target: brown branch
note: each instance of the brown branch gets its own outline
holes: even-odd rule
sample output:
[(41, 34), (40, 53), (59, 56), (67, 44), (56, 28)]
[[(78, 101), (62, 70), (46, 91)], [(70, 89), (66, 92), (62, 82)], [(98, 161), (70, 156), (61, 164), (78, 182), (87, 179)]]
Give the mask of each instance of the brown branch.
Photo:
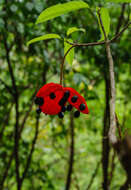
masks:
[(120, 32), (110, 40), (110, 44), (111, 43), (117, 40), (123, 33), (130, 25), (131, 24), (131, 20), (130, 22), (128, 22)]
[[(19, 139), (21, 136), (21, 134), (24, 128), (26, 121), (28, 118), (29, 114), (32, 109), (34, 97), (38, 88), (38, 85), (35, 91), (35, 93), (34, 91), (31, 97), (31, 100), (29, 101), (32, 101), (27, 112), (26, 112), (21, 125), (20, 126), (18, 137)], [(0, 183), (0, 190), (4, 189), (3, 188), (4, 183), (6, 178), (8, 174), (8, 171), (10, 167), (13, 160), (15, 153), (14, 155), (14, 151), (13, 151), (10, 156), (8, 163), (3, 175), (2, 179)]]
[(19, 169), (19, 165), (18, 150), (18, 141), (19, 141), (18, 137), (18, 133), (19, 117), (19, 108), (18, 97), (18, 93), (16, 84), (14, 75), (10, 60), (9, 54), (9, 50), (7, 44), (5, 34), (4, 36), (4, 42), (6, 53), (6, 57), (8, 65), (9, 71), (11, 78), (12, 82), (12, 86), (14, 90), (14, 95), (15, 107), (16, 117), (15, 115), (16, 120), (15, 127), (15, 133), (14, 140), (15, 144), (14, 146), (15, 156), (16, 172), (17, 186), (18, 190), (21, 188), (19, 188), (20, 186), (20, 182)]
[(113, 178), (114, 171), (115, 167), (115, 160), (116, 154), (115, 150), (114, 150), (111, 162), (111, 170), (109, 174), (109, 185), (110, 185)]
[(108, 39), (106, 35), (106, 34), (102, 21), (100, 13), (100, 10), (98, 10), (98, 15), (100, 22), (101, 27), (105, 38), (105, 42), (106, 50), (109, 66), (109, 72), (110, 88), (110, 104), (109, 102), (110, 108), (110, 121), (109, 138), (110, 142), (113, 146), (117, 141), (116, 134), (115, 135), (116, 131), (116, 127), (115, 110), (115, 84), (114, 67), (113, 58), (111, 53), (110, 44), (108, 43)]
[(35, 134), (34, 138), (32, 142), (32, 146), (28, 157), (27, 160), (24, 172), (23, 173), (22, 177), (20, 181), (22, 187), (23, 180), (25, 179), (25, 178), (30, 165), (33, 152), (34, 152), (35, 146), (37, 139), (39, 128), (39, 115), (37, 115), (36, 120), (36, 125)]
[(74, 157), (74, 134), (75, 136), (74, 131), (74, 119), (72, 111), (70, 114), (70, 132), (71, 138), (70, 153), (69, 167), (68, 172), (66, 182), (65, 190), (69, 190), (70, 189), (72, 176), (73, 171)]
[(101, 162), (100, 160), (97, 164), (95, 169), (92, 175), (89, 183), (86, 190), (89, 190), (91, 187), (96, 176)]
[(26, 121), (28, 118), (30, 112), (31, 112), (33, 105), (35, 96), (37, 91), (39, 87), (39, 86), (38, 84), (30, 99), (29, 102), (31, 102), (29, 106), (29, 108), (27, 112), (26, 112), (21, 125), (19, 128), (20, 128), (19, 131), (18, 139), (19, 138), (21, 137), (21, 134), (24, 128)]
[(124, 16), (124, 12), (126, 7), (126, 3), (124, 3), (122, 4), (121, 13), (119, 17), (117, 26), (116, 31), (116, 36), (119, 32), (120, 28), (121, 27)]
[[(103, 138), (108, 136), (109, 128), (109, 124), (110, 126), (109, 122), (110, 114), (109, 108), (110, 110), (109, 105), (109, 97), (110, 91), (108, 75), (107, 69), (104, 73), (105, 83), (105, 96), (106, 100), (105, 98), (106, 103), (105, 107), (103, 123), (103, 128), (102, 137), (103, 135), (102, 144), (102, 163), (103, 177), (103, 181), (102, 185), (104, 190), (108, 190), (109, 189), (108, 178), (109, 175), (108, 174), (109, 163), (110, 147), (109, 142), (109, 138)], [(106, 65), (105, 66), (106, 68)]]
[(127, 133), (126, 133), (122, 140), (123, 141), (118, 141), (114, 148), (115, 148), (116, 152), (117, 152), (119, 159), (123, 167), (126, 172), (127, 178), (124, 184), (120, 189), (121, 190), (127, 190), (130, 186), (131, 188), (131, 136)]
[[(12, 83), (12, 87), (14, 91), (14, 96), (13, 96), (15, 104), (15, 130), (14, 141), (15, 145), (14, 143), (15, 160), (16, 175), (17, 185), (17, 189), (20, 190), (20, 181), (19, 166), (19, 162), (18, 147), (19, 143), (18, 134), (19, 116), (19, 102), (18, 100), (19, 96), (16, 83), (15, 78), (13, 71), (13, 70), (10, 59), (10, 50), (7, 43), (7, 37), (5, 33), (3, 33), (4, 44), (6, 53), (6, 58), (7, 62), (10, 75)], [(4, 17), (5, 27), (6, 31), (8, 32), (7, 18), (6, 16)], [(8, 0), (5, 0), (5, 5), (4, 7), (6, 12), (6, 10), (8, 2)]]
[[(130, 22), (126, 24), (124, 28), (118, 33), (110, 40), (107, 39), (106, 41), (98, 42), (84, 43), (71, 43), (68, 41), (65, 42), (70, 43), (68, 44), (72, 45), (67, 51), (64, 56), (63, 59), (62, 64), (61, 62), (60, 77), (60, 83), (62, 86), (63, 80), (63, 73), (65, 60), (67, 55), (71, 50), (72, 48), (84, 46), (88, 47), (89, 46), (95, 46), (99, 45), (108, 44), (115, 42), (123, 33), (129, 26), (131, 24), (131, 20)], [(102, 27), (103, 29), (105, 28), (103, 27)], [(105, 37), (105, 34), (104, 35)]]
[(60, 76), (60, 85), (62, 85), (63, 81), (63, 72), (65, 59), (67, 55), (70, 51), (72, 48), (76, 47), (76, 45), (72, 45), (67, 51), (64, 56), (63, 59), (62, 63), (61, 63)]
[(21, 135), (25, 125), (26, 121), (28, 118), (30, 112), (31, 112), (33, 105), (33, 101), (32, 101), (27, 112), (26, 112), (21, 125), (19, 131), (19, 139)]
[(115, 113), (116, 121), (116, 125), (118, 130), (119, 138), (120, 142), (122, 139), (121, 129), (120, 125), (117, 115)]

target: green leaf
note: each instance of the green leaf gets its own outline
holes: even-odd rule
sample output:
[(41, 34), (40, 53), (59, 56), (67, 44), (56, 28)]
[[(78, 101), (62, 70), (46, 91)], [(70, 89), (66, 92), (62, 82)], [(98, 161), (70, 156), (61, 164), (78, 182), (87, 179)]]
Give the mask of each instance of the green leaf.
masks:
[[(74, 57), (74, 48), (72, 48), (66, 56), (66, 61), (70, 64), (72, 64)], [(70, 45), (70, 44), (66, 42), (66, 40), (71, 43), (73, 43), (73, 40), (71, 39), (65, 39), (64, 44), (64, 56), (66, 53), (72, 45)]]
[(80, 31), (85, 32), (85, 29), (82, 28), (72, 27), (68, 29), (67, 32), (67, 36), (68, 36), (74, 32)]
[[(110, 18), (109, 14), (108, 9), (104, 8), (100, 8), (98, 6), (96, 10), (98, 11), (99, 8), (101, 10), (99, 11), (101, 16), (101, 18), (105, 32), (107, 37), (108, 37), (108, 36), (110, 29)], [(97, 16), (100, 29), (101, 35), (101, 39), (98, 41), (103, 41), (105, 39), (104, 34), (102, 30), (99, 18), (98, 14), (97, 12)]]
[(37, 24), (40, 23), (41, 23), (54, 18), (67, 13), (73, 11), (84, 8), (89, 8), (88, 4), (82, 1), (73, 1), (65, 3), (61, 4), (58, 4), (50, 7), (44, 10), (39, 16), (36, 22)]
[(38, 37), (35, 38), (27, 42), (27, 45), (29, 45), (36, 42), (44, 40), (52, 39), (56, 38), (57, 39), (61, 39), (61, 37), (57, 34), (48, 34)]
[(131, 3), (131, 0), (106, 0), (107, 2), (120, 3)]

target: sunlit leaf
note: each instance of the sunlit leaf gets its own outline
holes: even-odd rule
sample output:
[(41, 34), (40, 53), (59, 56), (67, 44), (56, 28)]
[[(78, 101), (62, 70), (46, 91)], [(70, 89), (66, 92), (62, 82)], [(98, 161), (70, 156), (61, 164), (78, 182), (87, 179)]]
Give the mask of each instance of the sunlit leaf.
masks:
[[(108, 9), (104, 8), (101, 8), (97, 8), (97, 10), (98, 12), (98, 9), (99, 9), (100, 14), (101, 16), (101, 18), (103, 25), (106, 35), (107, 38), (110, 30), (110, 18), (109, 14)], [(97, 16), (100, 29), (101, 34), (101, 38), (100, 41), (103, 41), (104, 39), (104, 34), (102, 29), (101, 26), (99, 18), (98, 13), (97, 14)]]
[(36, 22), (37, 23), (45, 22), (46, 21), (54, 18), (67, 13), (73, 11), (78, 10), (84, 8), (89, 8), (88, 4), (82, 1), (72, 1), (70, 2), (65, 3), (61, 4), (58, 4), (50, 7), (46, 9), (41, 13)]
[[(66, 56), (66, 61), (70, 64), (72, 64), (74, 57), (74, 48), (72, 48)], [(66, 42), (66, 40), (65, 38), (64, 45), (64, 54), (68, 51), (71, 46), (70, 44)], [(73, 43), (73, 40), (71, 39), (67, 39), (68, 42)]]
[(68, 29), (67, 32), (67, 36), (68, 36), (74, 32), (80, 31), (85, 32), (85, 29), (82, 28), (72, 27)]
[(57, 34), (48, 34), (38, 37), (35, 38), (27, 42), (27, 45), (29, 45), (36, 42), (44, 40), (52, 39), (56, 38), (54, 39), (61, 39), (61, 37)]

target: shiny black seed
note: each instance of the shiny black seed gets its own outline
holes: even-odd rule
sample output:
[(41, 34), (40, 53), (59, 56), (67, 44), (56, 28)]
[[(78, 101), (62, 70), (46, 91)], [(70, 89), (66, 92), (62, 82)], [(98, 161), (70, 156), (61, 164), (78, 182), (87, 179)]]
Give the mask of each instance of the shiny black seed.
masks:
[(60, 112), (59, 111), (58, 116), (59, 118), (63, 118), (64, 117), (64, 113)]
[(66, 103), (67, 99), (63, 97), (59, 102), (59, 105), (62, 106)]
[(67, 100), (69, 98), (70, 94), (69, 90), (68, 92), (67, 90), (64, 94), (64, 96)]
[(77, 101), (78, 97), (79, 96), (73, 96), (71, 99), (72, 103), (75, 103)]
[(36, 97), (34, 102), (36, 102), (34, 103), (40, 106), (42, 106), (44, 103), (44, 99), (41, 97)]
[(74, 117), (77, 118), (80, 116), (80, 112), (79, 111), (75, 111), (74, 113)]
[(65, 112), (67, 108), (65, 107), (67, 106), (62, 106), (61, 111), (64, 112)]
[(68, 105), (67, 107), (67, 111), (71, 111), (73, 107), (72, 105)]
[(82, 104), (80, 104), (79, 108), (82, 112), (86, 107), (84, 103), (83, 102)]
[(36, 109), (37, 114), (40, 114), (41, 113), (41, 109), (39, 108)]
[(49, 95), (51, 99), (53, 99), (57, 96), (53, 93), (53, 92), (49, 94), (51, 95)]

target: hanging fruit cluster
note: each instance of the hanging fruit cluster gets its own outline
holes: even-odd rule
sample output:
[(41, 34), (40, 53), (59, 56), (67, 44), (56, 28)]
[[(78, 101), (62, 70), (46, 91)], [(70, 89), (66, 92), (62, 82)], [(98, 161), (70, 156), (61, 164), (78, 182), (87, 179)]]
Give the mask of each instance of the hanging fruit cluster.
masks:
[[(57, 115), (58, 113), (59, 118), (63, 118), (64, 116), (64, 112), (67, 111), (71, 111), (73, 107), (77, 109), (78, 110), (74, 112), (74, 117), (79, 117), (81, 112), (85, 114), (88, 114), (89, 112), (85, 99), (74, 89), (70, 87), (63, 87), (62, 85), (54, 83), (50, 83), (46, 84), (41, 88), (40, 89), (36, 95), (35, 100), (35, 104), (36, 104), (40, 107), (36, 110), (38, 114), (42, 112), (49, 115)], [(69, 103), (68, 105), (66, 104)]]

